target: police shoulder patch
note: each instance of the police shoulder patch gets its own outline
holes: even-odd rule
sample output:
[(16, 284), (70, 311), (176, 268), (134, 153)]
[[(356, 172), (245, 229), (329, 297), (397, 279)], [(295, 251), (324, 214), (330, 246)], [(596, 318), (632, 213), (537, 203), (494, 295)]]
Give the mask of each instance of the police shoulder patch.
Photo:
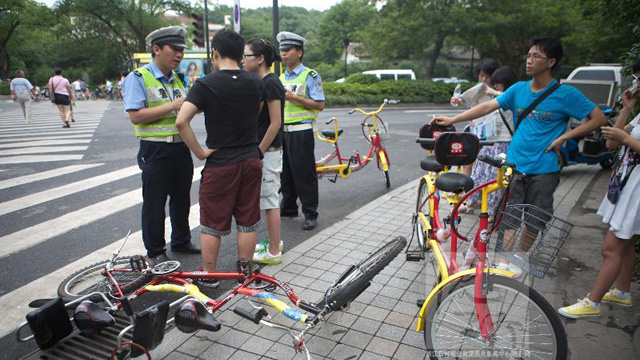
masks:
[(314, 78), (318, 77), (318, 73), (316, 71), (312, 71), (309, 73), (309, 77), (310, 76)]
[(142, 73), (137, 69), (132, 72), (137, 76), (140, 77), (142, 76)]

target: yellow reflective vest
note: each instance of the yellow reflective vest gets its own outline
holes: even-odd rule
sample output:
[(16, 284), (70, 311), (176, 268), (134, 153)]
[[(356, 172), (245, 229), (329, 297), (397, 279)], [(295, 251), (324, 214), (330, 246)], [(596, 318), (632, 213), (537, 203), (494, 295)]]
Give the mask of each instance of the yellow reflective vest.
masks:
[[(298, 104), (286, 100), (284, 111), (284, 124), (287, 125), (297, 124), (304, 120), (311, 120), (315, 121), (318, 117), (318, 111), (316, 110), (310, 109)], [(315, 70), (307, 68), (295, 79), (291, 80), (285, 80), (285, 73), (280, 74), (280, 80), (285, 88), (295, 94), (303, 98), (306, 98), (306, 81), (308, 74)]]
[[(149, 107), (156, 107), (171, 102), (174, 98), (186, 96), (186, 92), (182, 83), (179, 79), (176, 73), (172, 71), (174, 80), (171, 85), (164, 85), (161, 81), (157, 79), (149, 69), (142, 67), (134, 71), (142, 75), (145, 87), (147, 103)], [(137, 138), (152, 137), (163, 137), (180, 134), (175, 125), (177, 116), (177, 112), (173, 111), (150, 123), (144, 124), (134, 124), (134, 132)]]

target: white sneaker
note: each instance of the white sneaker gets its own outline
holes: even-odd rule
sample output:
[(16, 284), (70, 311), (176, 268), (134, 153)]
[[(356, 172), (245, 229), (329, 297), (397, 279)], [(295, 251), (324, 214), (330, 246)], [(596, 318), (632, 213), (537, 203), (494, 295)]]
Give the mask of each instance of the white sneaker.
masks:
[[(269, 238), (265, 238), (265, 239), (256, 244), (255, 253), (263, 251), (268, 248), (269, 240)], [(282, 251), (283, 249), (283, 241), (281, 240), (279, 244), (279, 251)]]
[(257, 253), (254, 253), (253, 260), (254, 263), (271, 264), (278, 264), (282, 263), (282, 251), (275, 255), (273, 255), (267, 250), (269, 249), (266, 249), (262, 251)]

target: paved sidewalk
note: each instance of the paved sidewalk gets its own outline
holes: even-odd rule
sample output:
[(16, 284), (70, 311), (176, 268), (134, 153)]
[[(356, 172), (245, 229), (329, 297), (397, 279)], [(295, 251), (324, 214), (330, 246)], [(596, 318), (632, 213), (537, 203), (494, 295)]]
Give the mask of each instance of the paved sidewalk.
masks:
[[(432, 280), (425, 272), (425, 262), (406, 262), (402, 253), (375, 278), (372, 285), (344, 312), (332, 314), (326, 323), (306, 338), (314, 359), (422, 359), (426, 355), (423, 334), (415, 332), (418, 309), (415, 301), (424, 298), (426, 284)], [(290, 283), (296, 293), (305, 300), (317, 301), (328, 286), (347, 266), (359, 260), (388, 240), (399, 235), (409, 238), (418, 182), (414, 181), (379, 198), (293, 249), (286, 249), (282, 264), (264, 267), (264, 271)], [(561, 257), (543, 280), (537, 280), (534, 285), (556, 307), (563, 306), (586, 294), (594, 279), (600, 263), (599, 249), (605, 230), (595, 212), (606, 189), (607, 172), (600, 172), (599, 167), (575, 166), (563, 170), (561, 183), (555, 194), (556, 216), (576, 224), (571, 237), (561, 252)], [(248, 302), (238, 299), (215, 315), (223, 324), (223, 329), (215, 333), (200, 331), (194, 334), (183, 334), (175, 329), (166, 334), (164, 342), (151, 353), (154, 359), (302, 359), (304, 355), (296, 354), (291, 345), (291, 337), (281, 331), (256, 325), (235, 315), (230, 309), (237, 305), (250, 309)], [(632, 336), (640, 321), (637, 304), (631, 309), (619, 309), (603, 304), (604, 316), (595, 319), (565, 322), (572, 359), (611, 358), (638, 358), (638, 351), (633, 349)], [(275, 322), (292, 325), (291, 321), (267, 307)], [(635, 283), (634, 294), (639, 289)]]

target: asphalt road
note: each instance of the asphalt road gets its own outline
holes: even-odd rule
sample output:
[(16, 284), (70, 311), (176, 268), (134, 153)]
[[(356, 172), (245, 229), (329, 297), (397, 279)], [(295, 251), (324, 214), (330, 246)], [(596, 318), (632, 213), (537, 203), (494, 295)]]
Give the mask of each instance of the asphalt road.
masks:
[[(116, 242), (124, 237), (130, 229), (139, 232), (141, 204), (134, 201), (132, 206), (125, 206), (119, 199), (129, 199), (128, 193), (139, 197), (141, 183), (135, 159), (138, 145), (132, 133), (130, 124), (119, 102), (79, 102), (76, 110), (78, 121), (72, 125), (73, 132), (64, 133), (55, 110), (45, 103), (36, 104), (34, 124), (29, 129), (22, 120), (16, 103), (0, 101), (0, 186), (28, 175), (35, 175), (74, 165), (87, 165), (86, 169), (41, 180), (8, 186), (0, 191), (0, 244), (9, 244), (0, 255), (0, 297), (10, 300), (14, 290), (22, 288), (78, 259), (91, 258), (91, 254), (99, 249), (116, 246)], [(364, 205), (387, 192), (382, 175), (373, 162), (347, 180), (338, 179), (335, 184), (321, 179), (318, 226), (310, 232), (301, 229), (302, 217), (282, 220), (282, 236), (286, 249), (294, 247)], [(387, 107), (381, 115), (389, 129), (390, 138), (384, 141), (391, 161), (390, 176), (392, 189), (418, 178), (422, 172), (418, 164), (424, 153), (415, 142), (418, 129), (433, 113), (450, 114), (459, 110), (449, 107), (400, 105)], [(368, 144), (362, 136), (360, 124), (363, 118), (360, 114), (347, 115), (348, 109), (328, 109), (320, 114), (318, 128), (331, 128), (324, 122), (335, 116), (344, 132), (339, 141), (343, 155), (347, 157), (356, 149), (363, 153), (368, 152)], [(1, 357), (12, 359), (24, 355), (35, 348), (34, 344), (17, 344), (13, 335), (3, 331), (0, 347), (5, 350)], [(219, 270), (236, 268), (235, 232), (224, 238), (219, 258)], [(201, 264), (199, 255), (168, 254), (180, 260), (184, 269), (195, 269)], [(27, 154), (38, 154), (44, 150), (51, 157), (80, 152), (80, 158), (72, 160), (29, 159)], [(200, 115), (192, 123), (196, 134), (204, 142), (204, 119)], [(316, 140), (316, 159), (332, 151), (331, 145)], [(197, 204), (199, 181), (194, 181), (191, 193), (191, 204)], [(198, 245), (198, 229), (192, 223), (192, 241)], [(257, 239), (266, 238), (266, 227), (261, 223)], [(46, 141), (63, 141), (62, 148), (56, 149)], [(38, 122), (53, 124), (38, 129)], [(223, 285), (214, 295), (231, 286)], [(196, 168), (204, 164), (196, 160)], [(37, 292), (29, 295), (37, 299)], [(0, 307), (4, 312), (12, 309)], [(22, 299), (26, 305), (30, 299)], [(58, 284), (47, 284), (55, 288)]]

